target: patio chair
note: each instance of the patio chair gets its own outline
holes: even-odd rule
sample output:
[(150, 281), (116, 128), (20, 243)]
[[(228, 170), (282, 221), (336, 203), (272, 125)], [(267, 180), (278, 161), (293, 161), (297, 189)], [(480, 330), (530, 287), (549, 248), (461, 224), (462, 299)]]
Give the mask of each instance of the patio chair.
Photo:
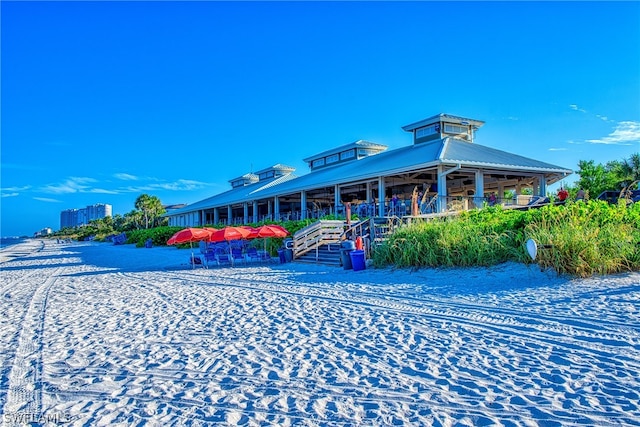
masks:
[(232, 261), (230, 255), (227, 253), (216, 253), (215, 258), (216, 256), (217, 264), (220, 266), (224, 265), (228, 265), (230, 266), (232, 265)]
[(190, 264), (192, 268), (195, 268), (197, 266), (202, 266), (204, 269), (205, 267), (205, 266), (202, 261), (202, 260), (199, 256), (195, 255), (191, 255), (189, 261)]
[(260, 255), (255, 247), (249, 247), (246, 252), (247, 258), (250, 261), (261, 261)]
[(245, 260), (244, 253), (243, 255), (242, 249), (238, 248), (233, 248), (232, 246), (231, 251), (232, 261), (235, 266), (236, 261), (237, 262), (244, 262)]
[(210, 263), (214, 263), (218, 264), (218, 260), (216, 256), (215, 251), (211, 250), (207, 250), (204, 254), (204, 256), (207, 268), (209, 267)]
[(258, 252), (259, 259), (262, 261), (265, 261), (269, 262), (273, 261), (272, 257), (270, 255), (267, 251), (261, 250), (256, 252)]

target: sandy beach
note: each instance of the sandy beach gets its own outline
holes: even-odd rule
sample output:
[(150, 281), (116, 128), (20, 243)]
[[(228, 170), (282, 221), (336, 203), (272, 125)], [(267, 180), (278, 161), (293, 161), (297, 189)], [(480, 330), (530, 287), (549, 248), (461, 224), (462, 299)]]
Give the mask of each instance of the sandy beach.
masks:
[(505, 264), (490, 268), (401, 270), (371, 268), (356, 272), (333, 267), (294, 263), (250, 264), (234, 268), (192, 269), (187, 265), (189, 251), (166, 246), (149, 249), (105, 244), (32, 240), (0, 251), (0, 408), (6, 427), (30, 421), (52, 425), (272, 425), (559, 426), (640, 426), (640, 273), (582, 279), (559, 277), (534, 265)]

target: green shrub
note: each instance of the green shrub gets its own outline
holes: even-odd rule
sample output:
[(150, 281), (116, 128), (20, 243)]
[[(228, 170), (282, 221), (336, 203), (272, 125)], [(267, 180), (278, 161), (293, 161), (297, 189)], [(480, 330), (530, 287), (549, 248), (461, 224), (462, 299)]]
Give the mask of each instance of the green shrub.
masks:
[(373, 259), (376, 266), (394, 265), (399, 267), (444, 266), (487, 266), (507, 261), (532, 262), (524, 248), (526, 239), (533, 238), (540, 246), (536, 260), (542, 268), (553, 267), (560, 274), (569, 274), (583, 277), (595, 274), (607, 274), (640, 269), (640, 203), (627, 205), (623, 201), (615, 206), (596, 200), (587, 203), (579, 202), (547, 206), (526, 211), (505, 209), (494, 207), (465, 212), (457, 217), (416, 222), (397, 231), (381, 246), (375, 249)]
[(182, 230), (185, 227), (167, 226), (162, 226), (160, 227), (134, 230), (127, 233), (127, 242), (136, 244), (137, 247), (144, 247), (146, 240), (151, 238), (154, 246), (161, 246), (166, 245), (167, 240), (178, 231)]

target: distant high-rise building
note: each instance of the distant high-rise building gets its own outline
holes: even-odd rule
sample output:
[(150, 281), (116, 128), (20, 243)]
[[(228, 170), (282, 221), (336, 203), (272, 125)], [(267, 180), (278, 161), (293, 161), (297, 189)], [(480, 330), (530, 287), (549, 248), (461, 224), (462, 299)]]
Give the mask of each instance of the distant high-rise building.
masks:
[(61, 212), (60, 221), (60, 227), (62, 228), (73, 227), (77, 226), (78, 222), (78, 209), (69, 209)]
[(85, 207), (85, 219), (87, 224), (93, 220), (100, 219), (108, 216), (112, 216), (112, 206), (107, 204), (97, 204)]
[(104, 218), (108, 216), (112, 216), (112, 206), (108, 204), (95, 204), (79, 209), (68, 209), (61, 212), (60, 219), (60, 228), (71, 227), (77, 227), (77, 226), (89, 224), (90, 221)]

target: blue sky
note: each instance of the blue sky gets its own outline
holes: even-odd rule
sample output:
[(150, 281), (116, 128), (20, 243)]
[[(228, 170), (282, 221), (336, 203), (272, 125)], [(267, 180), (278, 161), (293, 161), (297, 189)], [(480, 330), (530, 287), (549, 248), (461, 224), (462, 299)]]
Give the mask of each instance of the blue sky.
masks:
[(2, 72), (1, 187), (1, 236), (30, 235), (44, 227), (59, 228), (59, 211), (100, 203), (112, 204), (115, 215), (132, 211), (135, 198), (144, 193), (158, 196), (164, 204), (195, 202), (230, 188), (228, 180), (279, 163), (296, 167), (298, 175), (309, 171), (302, 158), (363, 138), (395, 148), (411, 144), (411, 136), (400, 127), (442, 112), (486, 121), (475, 142), (576, 170), (579, 160), (621, 160), (640, 150), (640, 2), (58, 2), (1, 2)]

